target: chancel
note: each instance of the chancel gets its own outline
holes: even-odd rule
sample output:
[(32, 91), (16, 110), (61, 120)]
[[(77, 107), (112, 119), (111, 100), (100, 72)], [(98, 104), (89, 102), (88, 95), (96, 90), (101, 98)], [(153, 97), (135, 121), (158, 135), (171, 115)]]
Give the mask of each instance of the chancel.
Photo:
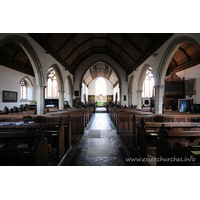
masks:
[(0, 33), (0, 40), (0, 166), (140, 166), (196, 166), (200, 165), (200, 57), (200, 34), (195, 33), (80, 33)]

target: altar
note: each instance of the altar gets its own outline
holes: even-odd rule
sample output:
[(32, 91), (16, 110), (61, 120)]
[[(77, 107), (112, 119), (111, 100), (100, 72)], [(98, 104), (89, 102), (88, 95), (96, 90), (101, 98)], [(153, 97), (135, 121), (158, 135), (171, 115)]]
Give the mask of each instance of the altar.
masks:
[(97, 104), (97, 106), (105, 106), (105, 102), (98, 101)]
[(97, 95), (97, 106), (105, 106), (106, 98), (106, 96), (103, 96), (101, 93), (98, 97)]

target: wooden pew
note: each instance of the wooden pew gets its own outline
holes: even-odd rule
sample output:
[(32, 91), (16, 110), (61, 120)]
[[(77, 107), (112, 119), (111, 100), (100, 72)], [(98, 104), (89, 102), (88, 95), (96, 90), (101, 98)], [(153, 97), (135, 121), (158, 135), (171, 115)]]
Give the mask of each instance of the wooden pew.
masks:
[[(56, 117), (59, 118), (61, 116), (65, 122), (65, 118), (66, 120), (69, 114), (71, 117), (71, 128), (72, 134), (75, 133), (84, 133), (84, 129), (85, 129), (87, 125), (90, 121), (94, 113), (94, 108), (95, 107), (91, 106), (87, 108), (70, 108), (63, 112), (59, 113), (55, 113), (49, 114), (45, 116), (42, 116), (42, 118), (46, 118), (44, 117), (49, 116), (56, 118)], [(43, 119), (46, 120), (50, 120), (48, 119)]]
[[(94, 106), (91, 106), (87, 108), (70, 108), (65, 111), (59, 112), (55, 112), (49, 113), (42, 115), (32, 115), (33, 119), (36, 123), (49, 123), (58, 122), (59, 118), (62, 117), (64, 122), (68, 120), (68, 115), (70, 115), (71, 119), (71, 132), (74, 133), (84, 133), (84, 129), (85, 129), (87, 125), (90, 121), (94, 113)], [(23, 114), (17, 114), (19, 115), (14, 114), (12, 115), (1, 115), (1, 117), (5, 119), (6, 122), (18, 122), (23, 120)]]
[(146, 122), (169, 122), (182, 123), (193, 122), (198, 121), (198, 118), (200, 118), (200, 115), (194, 114), (188, 114), (184, 115), (180, 114), (175, 115), (165, 114), (153, 114), (150, 112), (142, 112), (138, 110), (134, 109), (126, 108), (115, 108), (109, 107), (108, 109), (111, 120), (117, 129), (117, 132), (129, 132), (133, 131), (133, 115), (137, 116), (136, 117), (136, 122), (140, 122), (140, 121), (142, 117), (144, 118)]
[[(198, 131), (168, 131), (163, 123), (159, 131), (159, 135), (157, 139), (156, 156), (160, 159), (158, 163), (156, 164), (160, 166), (163, 165), (179, 165), (186, 164), (181, 162), (183, 161), (187, 161), (194, 162), (199, 157), (192, 153), (192, 152), (196, 151), (200, 152), (200, 144), (193, 145), (193, 143), (196, 138), (200, 138), (200, 132)], [(181, 143), (186, 145), (179, 145), (173, 144), (168, 140), (171, 138), (187, 138), (189, 142)]]
[[(45, 140), (45, 132), (40, 125), (37, 130), (31, 131), (8, 131), (5, 132), (1, 131), (0, 134), (0, 139), (1, 143), (0, 148), (0, 164), (3, 165), (9, 165), (9, 163), (12, 163), (14, 159), (20, 160), (21, 158), (23, 159), (27, 159), (28, 166), (29, 165), (45, 166), (48, 165), (48, 142), (46, 138)], [(22, 143), (26, 143), (26, 145), (21, 147), (18, 145), (24, 144)], [(22, 165), (17, 162), (18, 164), (16, 165)]]
[(46, 136), (48, 140), (48, 143), (54, 145), (57, 149), (57, 159), (58, 163), (60, 162), (65, 154), (71, 147), (71, 123), (70, 114), (68, 117), (68, 122), (66, 123), (64, 123), (62, 118), (60, 118), (58, 123), (51, 123), (47, 124), (47, 123), (42, 124), (44, 128), (46, 131)]
[[(6, 131), (4, 132), (13, 131), (17, 131), (15, 130), (22, 131), (31, 131), (35, 129), (40, 125), (44, 128), (45, 132), (45, 136), (48, 140), (48, 143), (53, 143), (57, 149), (57, 162), (59, 163), (65, 154), (71, 147), (71, 119), (69, 114), (68, 117), (66, 121), (64, 123), (62, 118), (60, 118), (58, 122), (40, 123), (27, 124), (19, 125), (14, 125), (0, 126), (0, 131)], [(54, 118), (51, 120), (55, 120), (58, 118)]]
[[(142, 158), (146, 158), (147, 156), (147, 150), (149, 146), (156, 146), (158, 134), (161, 126), (164, 124), (167, 129), (173, 131), (174, 133), (183, 131), (187, 131), (191, 133), (190, 137), (191, 136), (194, 140), (192, 133), (198, 133), (200, 129), (200, 124), (198, 123), (181, 123), (153, 122), (145, 122), (143, 118), (142, 117), (140, 125), (141, 126), (137, 127), (137, 136), (133, 138), (135, 139), (134, 141), (135, 149), (137, 149)], [(170, 142), (173, 146), (177, 145), (178, 140), (180, 139), (179, 137), (184, 138), (184, 132), (181, 133), (183, 134), (178, 137), (177, 137), (170, 138)]]

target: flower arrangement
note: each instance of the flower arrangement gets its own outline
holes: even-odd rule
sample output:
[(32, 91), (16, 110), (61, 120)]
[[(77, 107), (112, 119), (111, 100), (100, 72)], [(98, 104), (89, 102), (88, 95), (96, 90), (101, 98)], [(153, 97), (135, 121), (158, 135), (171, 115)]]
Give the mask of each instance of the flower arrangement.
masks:
[(109, 100), (113, 99), (112, 98), (108, 96), (107, 99)]
[(36, 99), (32, 102), (35, 104), (37, 104), (37, 99)]

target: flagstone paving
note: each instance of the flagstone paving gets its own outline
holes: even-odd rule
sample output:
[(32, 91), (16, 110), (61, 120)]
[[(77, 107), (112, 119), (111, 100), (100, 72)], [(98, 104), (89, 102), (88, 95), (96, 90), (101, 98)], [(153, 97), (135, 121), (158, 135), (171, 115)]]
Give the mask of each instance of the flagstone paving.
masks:
[(62, 165), (65, 166), (123, 166), (127, 165), (130, 166), (134, 163), (129, 163), (125, 161), (126, 157), (133, 157), (132, 142), (132, 133), (123, 133), (117, 134), (116, 129), (112, 123), (107, 113), (96, 113), (91, 120), (84, 132), (84, 134), (72, 134), (72, 149), (68, 155), (65, 159)]

